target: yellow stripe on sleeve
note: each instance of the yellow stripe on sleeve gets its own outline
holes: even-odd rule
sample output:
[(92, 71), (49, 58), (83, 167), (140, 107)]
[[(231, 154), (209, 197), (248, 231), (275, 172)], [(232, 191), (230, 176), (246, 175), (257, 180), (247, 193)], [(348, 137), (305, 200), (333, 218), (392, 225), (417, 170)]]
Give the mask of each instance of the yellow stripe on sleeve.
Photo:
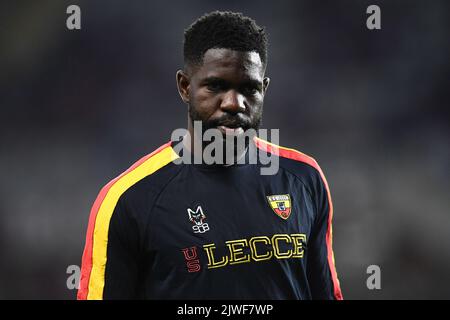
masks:
[(107, 251), (109, 224), (116, 205), (121, 195), (128, 189), (142, 179), (158, 170), (179, 157), (171, 147), (169, 146), (152, 156), (137, 167), (119, 179), (110, 189), (104, 199), (99, 209), (96, 220), (93, 238), (92, 267), (91, 273), (89, 281), (88, 299), (98, 300), (103, 298), (103, 292), (105, 281), (105, 270), (107, 259)]

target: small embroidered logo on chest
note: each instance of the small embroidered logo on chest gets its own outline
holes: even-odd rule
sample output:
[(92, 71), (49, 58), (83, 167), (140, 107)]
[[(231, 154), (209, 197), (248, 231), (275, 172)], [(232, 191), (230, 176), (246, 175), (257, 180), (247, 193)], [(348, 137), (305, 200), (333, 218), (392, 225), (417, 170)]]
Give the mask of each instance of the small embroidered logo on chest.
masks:
[(270, 206), (277, 216), (278, 216), (285, 220), (288, 219), (291, 213), (291, 199), (289, 194), (286, 194), (282, 195), (273, 195), (267, 196), (267, 199)]
[(190, 221), (194, 224), (192, 228), (195, 234), (196, 233), (205, 233), (205, 232), (210, 230), (208, 223), (207, 223), (203, 221), (207, 218), (203, 211), (201, 207), (202, 206), (198, 206), (195, 211), (189, 208), (187, 210), (189, 218)]

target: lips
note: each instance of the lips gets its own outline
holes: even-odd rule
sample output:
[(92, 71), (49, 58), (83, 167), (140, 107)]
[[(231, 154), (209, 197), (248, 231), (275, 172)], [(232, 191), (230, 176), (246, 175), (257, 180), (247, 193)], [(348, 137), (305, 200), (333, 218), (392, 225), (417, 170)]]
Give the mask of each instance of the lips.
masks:
[(222, 121), (217, 123), (217, 127), (220, 126), (222, 126), (230, 128), (236, 128), (243, 127), (244, 125), (244, 124), (238, 121)]
[(233, 117), (222, 117), (224, 118), (214, 120), (209, 122), (209, 127), (218, 129), (223, 135), (231, 135), (235, 136), (243, 134), (250, 127), (249, 122), (242, 118), (237, 116)]
[(220, 125), (216, 127), (225, 135), (239, 135), (243, 133), (244, 133), (244, 129), (241, 127), (231, 127), (223, 125)]

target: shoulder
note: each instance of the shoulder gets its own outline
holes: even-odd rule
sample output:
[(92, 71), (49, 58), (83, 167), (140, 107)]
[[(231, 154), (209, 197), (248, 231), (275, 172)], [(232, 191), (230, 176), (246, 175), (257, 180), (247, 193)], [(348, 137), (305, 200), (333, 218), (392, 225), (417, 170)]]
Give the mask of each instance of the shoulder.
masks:
[(255, 142), (257, 148), (272, 155), (279, 157), (279, 163), (280, 167), (303, 179), (312, 178), (320, 178), (321, 180), (325, 180), (325, 178), (321, 168), (316, 160), (311, 156), (297, 150), (277, 145), (256, 137)]
[(96, 202), (100, 206), (108, 205), (110, 207), (115, 207), (119, 201), (135, 200), (141, 196), (143, 191), (143, 182), (151, 180), (154, 191), (163, 186), (173, 172), (173, 161), (178, 155), (173, 151), (170, 141), (157, 149), (138, 160), (126, 170), (103, 187), (98, 196)]
[(297, 150), (276, 145), (255, 137), (255, 143), (259, 149), (276, 156), (279, 158), (279, 167), (282, 169), (287, 171), (299, 179), (313, 197), (315, 200), (316, 208), (325, 207), (325, 202), (332, 209), (330, 189), (328, 183), (322, 170), (317, 161), (312, 157)]

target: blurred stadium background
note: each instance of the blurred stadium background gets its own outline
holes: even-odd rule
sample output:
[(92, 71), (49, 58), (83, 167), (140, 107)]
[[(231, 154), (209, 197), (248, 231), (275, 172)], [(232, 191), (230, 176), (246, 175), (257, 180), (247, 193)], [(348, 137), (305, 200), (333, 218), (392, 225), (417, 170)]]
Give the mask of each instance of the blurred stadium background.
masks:
[[(298, 149), (315, 157), (321, 165), (330, 183), (335, 206), (334, 229), (334, 247), (338, 271), (345, 299), (450, 299), (450, 134), (449, 93), (450, 22), (449, 1), (265, 1), (0, 1), (0, 299), (74, 299), (77, 292), (66, 288), (66, 267), (80, 263), (90, 207), (101, 187), (139, 158), (167, 141), (173, 129), (185, 126), (186, 110), (176, 93), (175, 72), (182, 64), (182, 30), (203, 13), (218, 9), (240, 11), (267, 27), (270, 39), (268, 74), (272, 79), (265, 105), (264, 128), (281, 128), (281, 144)], [(80, 5), (82, 13), (82, 30), (69, 32), (66, 27), (66, 7), (71, 4)], [(366, 7), (371, 4), (380, 5), (382, 30), (370, 31), (366, 28)], [(382, 290), (368, 290), (366, 268), (373, 264), (380, 265)]]

